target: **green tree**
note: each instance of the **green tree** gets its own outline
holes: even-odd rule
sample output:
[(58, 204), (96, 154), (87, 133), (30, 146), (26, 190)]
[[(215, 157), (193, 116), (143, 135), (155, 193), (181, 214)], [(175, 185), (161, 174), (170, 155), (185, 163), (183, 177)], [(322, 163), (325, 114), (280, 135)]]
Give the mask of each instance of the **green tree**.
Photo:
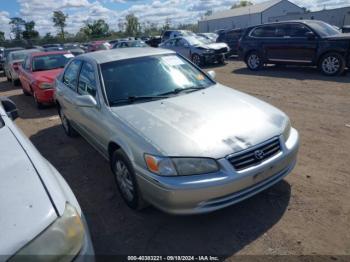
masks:
[(110, 34), (109, 30), (109, 26), (103, 19), (99, 19), (90, 23), (86, 22), (85, 26), (82, 30), (85, 34), (85, 35), (93, 38), (102, 37), (108, 36)]
[(24, 27), (25, 22), (22, 18), (18, 17), (14, 17), (12, 18), (11, 18), (9, 23), (11, 26), (11, 32), (14, 33), (16, 41), (22, 38), (23, 27)]
[(66, 20), (68, 17), (68, 15), (66, 15), (61, 11), (54, 11), (53, 14), (52, 20), (54, 24), (54, 26), (58, 28), (60, 32), (59, 34), (62, 39), (64, 40), (65, 38), (65, 33), (64, 29), (66, 26)]
[(31, 22), (25, 22), (24, 26), (25, 30), (22, 32), (23, 38), (28, 40), (31, 39), (39, 37), (39, 32), (35, 30), (34, 31), (35, 26), (35, 22), (33, 21), (29, 21)]
[(0, 31), (0, 42), (6, 41), (5, 40), (5, 33), (2, 31)]
[(213, 11), (211, 10), (207, 10), (204, 15), (205, 16), (211, 16), (213, 13)]
[(128, 36), (137, 36), (140, 30), (140, 25), (137, 17), (133, 14), (130, 14), (126, 16), (126, 29), (125, 31)]
[(163, 31), (168, 30), (171, 28), (171, 19), (170, 18), (166, 18), (165, 23), (162, 28)]
[(250, 1), (245, 0), (241, 0), (241, 1), (233, 5), (232, 5), (231, 9), (239, 8), (240, 7), (244, 7), (249, 6), (254, 4)]

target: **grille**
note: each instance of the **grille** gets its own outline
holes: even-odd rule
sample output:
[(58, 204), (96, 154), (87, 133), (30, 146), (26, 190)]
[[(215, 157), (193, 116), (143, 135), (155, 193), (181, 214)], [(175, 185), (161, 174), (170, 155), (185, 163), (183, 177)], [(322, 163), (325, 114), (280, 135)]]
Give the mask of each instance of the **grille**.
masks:
[(218, 50), (216, 50), (216, 53), (219, 54), (228, 52), (228, 50), (225, 46), (224, 48), (222, 48)]
[(279, 153), (281, 150), (280, 142), (278, 138), (269, 141), (261, 145), (248, 150), (240, 154), (235, 155), (228, 158), (228, 160), (236, 170), (240, 170), (248, 168), (257, 165)]

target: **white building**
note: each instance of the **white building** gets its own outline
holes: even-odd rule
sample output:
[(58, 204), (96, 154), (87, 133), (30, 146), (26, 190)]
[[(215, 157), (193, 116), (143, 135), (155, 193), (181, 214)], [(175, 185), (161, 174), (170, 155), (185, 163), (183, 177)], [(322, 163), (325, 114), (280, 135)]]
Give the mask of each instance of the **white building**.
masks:
[(303, 9), (287, 0), (272, 0), (261, 3), (249, 6), (226, 10), (218, 12), (206, 17), (198, 22), (199, 32), (212, 32), (219, 29), (225, 29), (244, 28), (269, 22), (272, 17), (278, 17), (283, 16), (289, 14), (295, 14), (304, 13)]
[(346, 25), (350, 25), (350, 7), (342, 7), (344, 8), (339, 8), (327, 10), (323, 10), (315, 12), (308, 12), (300, 14), (288, 14), (284, 16), (270, 17), (269, 22), (287, 21), (290, 20), (320, 20), (339, 27), (341, 28)]

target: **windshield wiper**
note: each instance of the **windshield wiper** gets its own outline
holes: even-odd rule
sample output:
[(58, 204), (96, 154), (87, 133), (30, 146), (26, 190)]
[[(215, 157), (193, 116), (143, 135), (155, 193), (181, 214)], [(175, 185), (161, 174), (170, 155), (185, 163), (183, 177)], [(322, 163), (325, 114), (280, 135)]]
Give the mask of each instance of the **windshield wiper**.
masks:
[(161, 94), (161, 95), (165, 95), (178, 94), (184, 92), (188, 92), (186, 93), (193, 92), (199, 90), (205, 89), (207, 87), (199, 86), (192, 86), (194, 87), (182, 88), (177, 88), (171, 91)]
[(122, 104), (131, 104), (138, 101), (148, 100), (161, 99), (168, 98), (170, 97), (165, 95), (161, 94), (163, 95), (149, 96), (130, 96), (126, 98), (117, 99), (109, 102), (111, 105)]

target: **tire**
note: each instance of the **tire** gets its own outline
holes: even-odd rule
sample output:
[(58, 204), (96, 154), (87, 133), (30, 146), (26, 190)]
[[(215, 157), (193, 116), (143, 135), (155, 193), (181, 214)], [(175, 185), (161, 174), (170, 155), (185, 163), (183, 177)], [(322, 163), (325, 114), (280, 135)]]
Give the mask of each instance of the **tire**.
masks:
[(324, 55), (320, 60), (319, 64), (319, 68), (324, 75), (331, 76), (335, 76), (340, 75), (344, 72), (345, 68), (345, 60), (343, 56), (338, 53), (332, 52)]
[(192, 57), (192, 62), (199, 67), (200, 66), (203, 64), (202, 58), (197, 54), (193, 54)]
[(11, 80), (14, 87), (16, 87), (20, 85), (20, 81), (17, 79), (15, 80), (13, 79)]
[(22, 91), (25, 96), (30, 96), (31, 94), (22, 87)]
[(257, 71), (261, 69), (263, 66), (264, 65), (262, 57), (255, 51), (251, 51), (246, 57), (245, 62), (248, 68), (253, 71)]
[(225, 63), (225, 57), (223, 56), (217, 60), (218, 63), (222, 65), (226, 64)]
[(119, 192), (125, 202), (131, 209), (140, 210), (146, 207), (147, 205), (142, 198), (137, 184), (134, 169), (131, 162), (123, 151), (119, 149), (114, 152), (111, 159), (111, 165), (112, 169)]
[(72, 137), (77, 137), (78, 135), (77, 131), (72, 127), (69, 121), (65, 116), (60, 106), (59, 108), (59, 115), (61, 120), (62, 126), (67, 136)]

